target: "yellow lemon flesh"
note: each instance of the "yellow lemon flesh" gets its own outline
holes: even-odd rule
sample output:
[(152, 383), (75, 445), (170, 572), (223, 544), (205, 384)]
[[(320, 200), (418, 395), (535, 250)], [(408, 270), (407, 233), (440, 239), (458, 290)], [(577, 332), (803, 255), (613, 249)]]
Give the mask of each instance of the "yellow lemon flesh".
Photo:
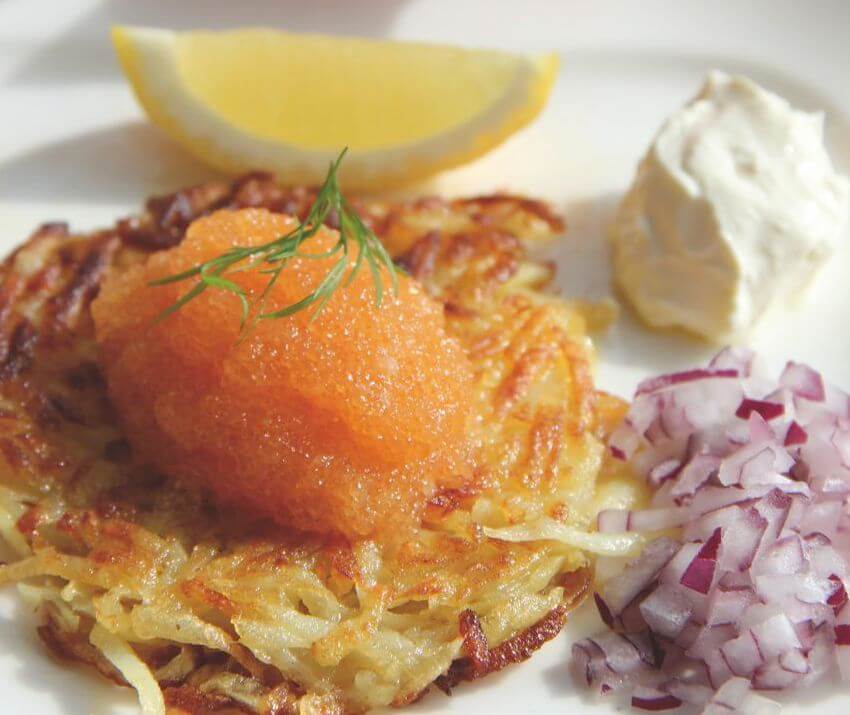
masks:
[(149, 117), (172, 137), (207, 163), (231, 173), (259, 168), (275, 171), (285, 183), (321, 183), (330, 162), (345, 145), (350, 149), (341, 171), (342, 181), (351, 188), (374, 189), (409, 182), (480, 156), (533, 119), (543, 109), (557, 71), (557, 58), (552, 54), (538, 57), (433, 45), (297, 34), (261, 29), (247, 29), (225, 32), (177, 32), (141, 27), (114, 27), (113, 41), (124, 72)]

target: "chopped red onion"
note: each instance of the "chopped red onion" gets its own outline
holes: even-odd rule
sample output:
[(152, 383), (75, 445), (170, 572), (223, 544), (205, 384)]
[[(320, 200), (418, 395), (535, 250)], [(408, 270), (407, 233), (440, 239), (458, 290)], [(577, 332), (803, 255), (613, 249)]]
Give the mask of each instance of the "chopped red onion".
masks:
[(730, 509), (733, 517), (726, 525), (727, 531), (735, 533), (736, 538), (726, 540), (721, 566), (730, 571), (744, 572), (749, 569), (753, 562), (760, 546), (768, 524), (767, 520), (753, 507), (743, 508), (733, 505)]
[(709, 364), (709, 368), (717, 370), (729, 369), (734, 370), (738, 373), (741, 378), (745, 378), (750, 377), (756, 357), (755, 353), (747, 348), (736, 346), (727, 346), (714, 356)]
[(613, 631), (579, 641), (572, 647), (573, 664), (578, 674), (584, 679), (588, 686), (599, 684), (601, 692), (610, 692), (620, 690), (632, 683), (641, 675), (649, 675), (651, 671), (640, 648), (631, 640)]
[(603, 533), (620, 533), (626, 531), (642, 532), (647, 531), (656, 531), (683, 525), (688, 519), (690, 515), (690, 509), (673, 507), (674, 508), (648, 509), (634, 512), (622, 510), (602, 510), (597, 517), (597, 530)]
[(786, 447), (806, 443), (808, 437), (807, 433), (796, 421), (792, 421), (789, 426), (784, 439), (783, 446)]
[(669, 693), (652, 688), (648, 688), (640, 686), (633, 691), (631, 702), (632, 707), (652, 711), (657, 711), (674, 709), (682, 705), (682, 700)]
[(692, 705), (703, 706), (708, 702), (714, 692), (710, 687), (698, 683), (684, 682), (678, 679), (673, 679), (663, 684), (663, 689), (684, 703)]
[(593, 597), (599, 613), (600, 617), (606, 625), (613, 628), (614, 622), (614, 617), (607, 605), (600, 595), (596, 592), (594, 592)]
[(642, 381), (638, 386), (635, 396), (658, 392), (684, 383), (713, 378), (739, 378), (739, 371), (734, 368), (708, 368), (690, 370), (661, 376)]
[(727, 625), (732, 625), (736, 624), (741, 614), (751, 605), (756, 602), (757, 597), (753, 589), (748, 587), (725, 587), (721, 585), (712, 592), (709, 608), (708, 626)]
[(652, 467), (649, 476), (650, 484), (655, 487), (659, 486), (669, 479), (673, 478), (678, 474), (681, 469), (682, 465), (681, 461), (676, 459), (668, 459)]
[(670, 639), (675, 640), (692, 616), (693, 608), (688, 598), (677, 589), (663, 583), (650, 593), (639, 605), (640, 612), (645, 622), (652, 632)]
[(784, 411), (784, 406), (780, 403), (744, 398), (735, 413), (736, 416), (743, 419), (748, 419), (752, 413), (758, 414), (765, 420), (769, 421), (783, 415)]
[(793, 392), (796, 396), (819, 402), (825, 399), (824, 383), (820, 374), (808, 366), (792, 362), (788, 362), (779, 380), (780, 384)]
[(850, 395), (826, 383), (818, 372), (802, 364), (788, 363), (778, 381), (765, 376), (751, 351), (727, 347), (708, 366), (648, 379), (639, 385), (632, 408), (609, 442), (611, 454), (630, 463), (655, 491), (650, 508), (637, 511), (605, 510), (598, 517), (599, 532), (656, 532), (681, 526), (679, 542), (663, 536), (650, 542), (639, 557), (595, 595), (601, 617), (613, 631), (575, 644), (573, 657), (587, 683), (607, 692), (628, 691), (633, 707), (658, 711), (686, 704), (703, 708), (703, 713), (774, 714), (780, 706), (753, 691), (808, 687), (836, 670), (850, 682), (850, 602), (846, 585), (850, 547)]
[(721, 656), (732, 673), (737, 676), (750, 676), (754, 671), (765, 663), (765, 659), (760, 651), (758, 642), (755, 638), (751, 630), (746, 630), (738, 637), (728, 641), (720, 647)]
[(717, 560), (717, 554), (721, 537), (721, 529), (717, 528), (709, 539), (702, 547), (688, 566), (680, 579), (680, 583), (685, 587), (703, 594), (709, 593), (714, 577)]
[(777, 574), (796, 574), (802, 572), (808, 565), (803, 549), (803, 545), (799, 536), (795, 534), (781, 539), (765, 549), (758, 563), (753, 569), (753, 573), (757, 575), (766, 573)]
[(718, 470), (720, 463), (720, 459), (712, 455), (706, 454), (696, 454), (680, 471), (678, 477), (675, 481), (670, 493), (675, 497), (684, 497), (693, 495), (695, 491), (704, 485)]
[(824, 392), (824, 407), (839, 417), (845, 419), (850, 418), (850, 395), (839, 389), (830, 385), (825, 385)]
[(662, 583), (669, 583), (679, 585), (685, 573), (692, 562), (696, 559), (698, 554), (702, 547), (702, 543), (694, 541), (695, 542), (687, 542), (678, 547), (672, 557), (664, 568), (660, 575), (660, 579)]
[(834, 641), (834, 635), (826, 623), (813, 630), (807, 648), (809, 648), (807, 657), (810, 670), (804, 677), (802, 684), (806, 685), (816, 682), (825, 675), (834, 670), (836, 649)]
[(671, 539), (663, 537), (652, 541), (644, 550), (642, 554), (621, 573), (608, 581), (603, 591), (602, 597), (609, 610), (615, 617), (620, 615), (629, 604), (656, 579), (659, 573), (668, 563), (678, 549), (678, 545)]
[(727, 715), (731, 712), (741, 713), (745, 715), (772, 715), (780, 710), (779, 704), (754, 693), (750, 690), (751, 684), (749, 680), (742, 678), (730, 678), (719, 688), (703, 710), (703, 715)]
[(792, 624), (786, 614), (779, 614), (754, 626), (751, 630), (754, 638), (758, 645), (759, 652), (765, 660), (775, 656), (778, 657), (782, 654), (794, 649), (801, 647)]
[(801, 674), (783, 669), (778, 662), (770, 662), (760, 667), (753, 673), (751, 681), (753, 689), (760, 690), (774, 690), (778, 691), (797, 687), (801, 678)]
[(610, 449), (613, 456), (618, 459), (623, 461), (627, 459), (627, 455), (625, 451), (611, 443)]
[[(772, 440), (775, 435), (773, 428), (767, 421), (769, 418), (760, 412), (751, 410), (746, 414), (747, 424), (746, 437), (737, 442), (744, 445), (747, 441), (757, 443)], [(736, 416), (740, 417), (744, 414), (739, 406)], [(746, 398), (742, 403), (746, 402)], [(731, 427), (734, 429), (735, 425)]]
[[(723, 643), (734, 637), (735, 631), (734, 626), (728, 625), (726, 626), (713, 626), (715, 627), (704, 626), (700, 627), (693, 641), (688, 645), (685, 653), (688, 657), (701, 660), (705, 660), (708, 655), (720, 649)], [(679, 644), (685, 646), (685, 641)]]
[(835, 574), (831, 574), (828, 578), (835, 586), (833, 592), (827, 599), (827, 604), (832, 607), (837, 616), (844, 606), (847, 603), (848, 595), (843, 581)]
[(804, 674), (810, 671), (807, 657), (802, 650), (790, 650), (780, 654), (778, 661), (780, 666), (785, 670), (792, 673)]

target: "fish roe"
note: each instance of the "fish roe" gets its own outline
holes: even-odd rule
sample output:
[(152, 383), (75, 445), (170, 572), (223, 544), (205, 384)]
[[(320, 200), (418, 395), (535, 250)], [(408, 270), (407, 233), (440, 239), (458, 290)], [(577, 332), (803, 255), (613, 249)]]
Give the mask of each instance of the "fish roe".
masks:
[[(470, 418), (472, 370), (464, 351), (446, 332), (442, 305), (426, 295), (418, 282), (399, 274), (397, 294), (392, 294), (388, 272), (383, 268), (384, 300), (378, 308), (372, 274), (364, 267), (350, 284), (339, 287), (312, 323), (310, 308), (281, 319), (261, 320), (240, 340), (241, 303), (233, 293), (209, 289), (160, 322), (154, 319), (192, 286), (192, 281), (151, 287), (152, 280), (179, 273), (234, 247), (263, 244), (293, 229), (294, 219), (258, 208), (237, 211), (220, 211), (194, 221), (180, 246), (154, 254), (144, 263), (110, 275), (92, 306), (101, 363), (110, 395), (135, 454), (170, 476), (207, 487), (223, 506), (246, 508), (290, 528), (353, 538), (403, 532), (415, 524), (427, 499), (436, 489), (462, 485), (469, 474), (466, 426)], [(267, 311), (290, 305), (313, 291), (337, 258), (292, 259), (267, 297)], [(261, 295), (269, 276), (253, 269), (229, 274), (253, 302)], [(302, 245), (303, 252), (319, 254), (336, 244), (338, 233), (324, 228)]]

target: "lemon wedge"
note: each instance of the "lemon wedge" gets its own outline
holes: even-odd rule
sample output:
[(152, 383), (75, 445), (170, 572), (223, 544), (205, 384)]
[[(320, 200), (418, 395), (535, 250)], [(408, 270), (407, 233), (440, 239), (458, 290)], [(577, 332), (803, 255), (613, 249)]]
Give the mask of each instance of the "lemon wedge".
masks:
[(532, 120), (544, 107), (557, 71), (557, 57), (551, 54), (538, 57), (446, 46), (297, 34), (261, 29), (247, 29), (224, 32), (177, 32), (152, 28), (123, 26), (112, 29), (114, 46), (125, 73), (148, 116), (170, 136), (206, 162), (229, 173), (259, 168), (275, 171), (285, 183), (320, 184), (330, 162), (345, 145), (350, 149), (341, 171), (341, 180), (351, 188), (375, 189), (416, 180), (480, 156)]

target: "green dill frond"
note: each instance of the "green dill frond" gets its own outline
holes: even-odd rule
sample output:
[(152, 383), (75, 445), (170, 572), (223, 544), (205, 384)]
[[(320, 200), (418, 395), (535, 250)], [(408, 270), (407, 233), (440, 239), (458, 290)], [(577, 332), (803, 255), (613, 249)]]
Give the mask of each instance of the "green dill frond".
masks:
[[(384, 294), (382, 266), (389, 272), (392, 292), (397, 292), (396, 268), (385, 248), (343, 196), (338, 183), (338, 169), (347, 151), (345, 148), (330, 166), (326, 179), (318, 192), (305, 220), (290, 232), (268, 243), (252, 247), (233, 247), (223, 254), (180, 273), (153, 281), (148, 285), (159, 286), (196, 279), (194, 286), (158, 316), (157, 321), (163, 320), (208, 289), (224, 291), (234, 294), (241, 304), (243, 332), (247, 327), (250, 314), (254, 314), (254, 321), (284, 318), (312, 306), (311, 320), (317, 316), (340, 285), (348, 285), (356, 276), (365, 262), (373, 278), (376, 305), (380, 308)], [(279, 279), (285, 280), (286, 265), (291, 258), (312, 259), (327, 259), (336, 256), (336, 260), (314, 290), (293, 304), (267, 311), (266, 302), (272, 288)], [(315, 235), (332, 212), (337, 216), (339, 227), (339, 241), (330, 249), (320, 254), (303, 253), (299, 250), (303, 242)], [(259, 299), (252, 304), (242, 287), (225, 276), (242, 270), (259, 270), (270, 277)], [(358, 251), (353, 267), (348, 267), (352, 244), (356, 244)]]

